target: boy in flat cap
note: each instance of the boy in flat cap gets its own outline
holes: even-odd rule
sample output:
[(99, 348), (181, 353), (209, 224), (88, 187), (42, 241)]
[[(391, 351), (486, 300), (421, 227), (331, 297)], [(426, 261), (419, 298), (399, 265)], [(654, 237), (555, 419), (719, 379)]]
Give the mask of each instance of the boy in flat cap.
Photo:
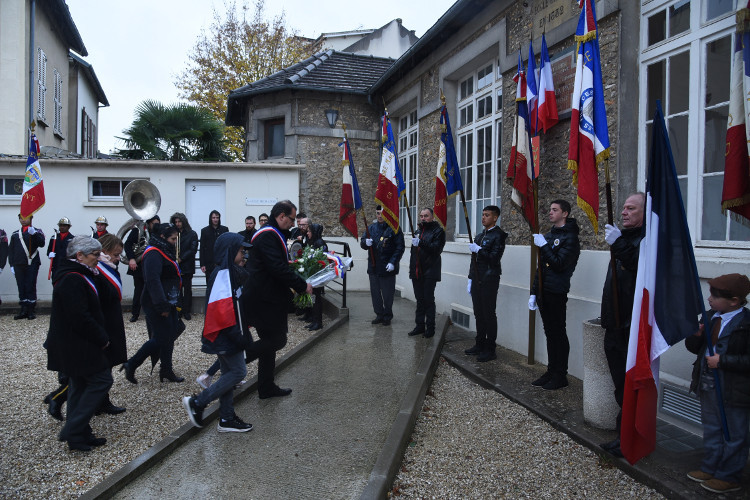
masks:
[[(705, 453), (700, 469), (688, 473), (688, 478), (700, 483), (702, 487), (711, 492), (722, 493), (739, 490), (742, 473), (748, 458), (748, 430), (750, 426), (750, 310), (744, 307), (747, 303), (746, 297), (750, 291), (750, 281), (747, 276), (735, 273), (721, 276), (708, 281), (710, 287), (708, 325), (711, 342), (714, 347), (714, 354), (709, 356), (704, 328), (686, 340), (686, 348), (697, 356), (692, 375), (691, 390), (700, 397), (704, 447)], [(724, 437), (713, 371), (716, 368), (721, 386), (729, 439)]]

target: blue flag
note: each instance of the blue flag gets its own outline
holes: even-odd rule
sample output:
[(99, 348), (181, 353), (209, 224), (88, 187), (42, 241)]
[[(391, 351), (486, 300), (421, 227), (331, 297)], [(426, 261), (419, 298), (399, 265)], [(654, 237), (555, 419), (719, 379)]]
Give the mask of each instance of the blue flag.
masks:
[(440, 119), (440, 124), (446, 126), (441, 134), (441, 141), (445, 145), (446, 153), (446, 187), (447, 195), (451, 196), (458, 192), (463, 190), (461, 175), (455, 148), (448, 113), (445, 105), (443, 106)]

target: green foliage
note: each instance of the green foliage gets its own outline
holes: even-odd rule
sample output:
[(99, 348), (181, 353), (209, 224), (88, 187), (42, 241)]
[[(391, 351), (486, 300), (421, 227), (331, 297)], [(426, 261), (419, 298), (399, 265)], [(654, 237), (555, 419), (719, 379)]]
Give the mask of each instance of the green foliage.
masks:
[(123, 131), (126, 137), (117, 137), (125, 143), (126, 148), (118, 150), (118, 156), (131, 159), (186, 160), (227, 161), (224, 151), (224, 125), (213, 116), (207, 109), (189, 104), (180, 103), (167, 106), (152, 100), (146, 100), (136, 108), (135, 119), (131, 127)]
[[(226, 16), (222, 17), (214, 7), (214, 19), (208, 31), (201, 34), (189, 57), (190, 61), (188, 66), (175, 82), (180, 91), (179, 96), (202, 107), (209, 109), (215, 118), (223, 121), (226, 117), (228, 96), (231, 91), (270, 75), (311, 55), (311, 47), (308, 41), (297, 36), (295, 31), (287, 28), (284, 12), (270, 21), (265, 21), (263, 0), (256, 0), (251, 19), (247, 19), (250, 9), (246, 0), (238, 7), (236, 0), (225, 4)], [(232, 161), (243, 161), (244, 131), (242, 127), (227, 127), (225, 134), (227, 139), (225, 152)]]

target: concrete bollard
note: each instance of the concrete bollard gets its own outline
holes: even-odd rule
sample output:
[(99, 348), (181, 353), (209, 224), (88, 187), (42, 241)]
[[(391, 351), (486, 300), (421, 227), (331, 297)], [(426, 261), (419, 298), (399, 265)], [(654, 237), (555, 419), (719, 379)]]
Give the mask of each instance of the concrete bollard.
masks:
[(583, 348), (584, 368), (583, 391), (583, 404), (584, 420), (595, 427), (608, 430), (614, 430), (616, 426), (616, 419), (619, 409), (614, 396), (614, 386), (612, 382), (603, 346), (605, 330), (601, 327), (598, 319), (583, 322)]

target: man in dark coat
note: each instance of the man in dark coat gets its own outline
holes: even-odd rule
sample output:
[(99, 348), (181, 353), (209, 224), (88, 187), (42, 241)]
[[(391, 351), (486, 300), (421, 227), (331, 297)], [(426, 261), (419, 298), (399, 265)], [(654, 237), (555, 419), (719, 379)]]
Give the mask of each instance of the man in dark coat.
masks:
[(19, 213), (18, 217), (21, 225), (21, 229), (14, 231), (10, 240), (8, 262), (15, 277), (19, 294), (20, 312), (14, 316), (15, 320), (26, 318), (32, 320), (36, 318), (35, 309), (37, 298), (36, 290), (38, 273), (41, 262), (38, 249), (44, 249), (45, 237), (41, 229), (34, 228), (32, 224), (33, 215), (23, 219)]
[[(7, 262), (9, 250), (9, 247), (7, 235), (4, 230), (0, 229), (0, 274), (1, 274)], [(0, 304), (2, 304), (2, 300), (0, 300)]]
[(57, 267), (61, 261), (67, 259), (66, 252), (69, 242), (73, 239), (74, 235), (70, 233), (71, 222), (69, 218), (63, 216), (58, 222), (59, 231), (50, 240), (47, 249), (47, 255), (51, 262), (50, 264), (51, 268), (50, 276), (54, 274)]
[(254, 216), (248, 216), (245, 220), (245, 230), (239, 232), (238, 234), (241, 235), (246, 243), (250, 243), (251, 240), (256, 231), (256, 220)]
[(469, 250), (473, 255), (471, 261), (468, 279), (468, 290), (471, 296), (476, 322), (477, 333), (474, 346), (464, 351), (470, 355), (478, 355), (477, 361), (484, 362), (496, 359), (497, 318), (496, 313), (497, 297), (500, 277), (502, 272), (501, 261), (505, 248), (505, 244), (508, 234), (496, 225), (500, 212), (499, 207), (492, 205), (484, 207), (481, 220), (484, 230), (478, 234), (474, 242), (469, 244)]
[(605, 240), (610, 247), (615, 259), (617, 294), (617, 314), (615, 309), (614, 294), (615, 292), (611, 264), (608, 268), (602, 295), (601, 310), (601, 326), (605, 328), (604, 349), (613, 383), (615, 399), (620, 408), (616, 421), (617, 438), (600, 446), (617, 456), (622, 456), (619, 439), (630, 327), (635, 290), (639, 256), (639, 246), (642, 239), (642, 229), (645, 207), (645, 193), (633, 193), (626, 200), (621, 213), (623, 230), (609, 224), (605, 225)]
[(275, 353), (287, 343), (288, 322), (287, 318), (292, 298), (290, 288), (299, 293), (312, 293), (312, 287), (290, 269), (286, 245), (287, 233), (295, 222), (296, 207), (291, 201), (285, 200), (276, 203), (273, 207), (267, 224), (258, 230), (253, 238), (246, 267), (250, 274), (243, 295), (243, 310), (250, 324), (256, 328), (259, 340), (251, 344), (247, 351), (247, 362), (258, 359), (258, 394), (261, 399), (279, 396), (285, 396), (291, 393), (291, 389), (281, 388), (274, 383)]
[[(546, 235), (533, 234), (534, 244), (539, 247), (542, 285), (540, 294), (537, 272), (529, 301), (529, 308), (533, 310), (540, 309), (546, 340), (548, 359), (548, 368), (545, 374), (533, 381), (532, 385), (541, 387), (546, 390), (555, 390), (568, 386), (567, 376), (568, 360), (570, 348), (566, 328), (567, 297), (570, 287), (570, 281), (580, 255), (579, 228), (575, 219), (569, 216), (571, 207), (568, 201), (558, 199), (550, 202), (549, 217), (552, 228)], [(537, 305), (537, 295), (540, 299)]]
[(59, 439), (67, 442), (71, 450), (89, 451), (95, 446), (106, 444), (106, 439), (94, 436), (89, 422), (113, 383), (109, 361), (106, 355), (109, 342), (96, 285), (97, 279), (94, 273), (102, 246), (90, 236), (78, 236), (68, 245), (67, 254), (71, 260), (62, 261), (53, 280), (53, 294), (50, 327), (45, 344), (48, 356), (47, 369), (69, 375), (70, 385), (66, 423), (60, 432)]
[(178, 304), (181, 309), (180, 316), (186, 320), (191, 320), (192, 302), (192, 281), (195, 271), (195, 258), (199, 243), (197, 234), (191, 227), (185, 214), (177, 212), (170, 217), (170, 223), (176, 226), (178, 230), (177, 255), (177, 261), (180, 268), (182, 280), (182, 285)]
[(222, 234), (228, 232), (228, 227), (221, 225), (221, 214), (216, 210), (211, 210), (209, 217), (209, 225), (201, 229), (200, 242), (200, 255), (199, 257), (201, 270), (209, 278), (215, 266), (214, 247), (217, 238)]
[(398, 227), (396, 232), (388, 225), (382, 215), (382, 206), (378, 205), (376, 209), (377, 220), (369, 226), (368, 231), (363, 234), (360, 240), (361, 248), (368, 251), (368, 274), (370, 285), (371, 298), (376, 318), (370, 323), (377, 324), (390, 325), (393, 315), (392, 308), (395, 292), (396, 275), (398, 274), (400, 261), (405, 249), (403, 232)]
[(413, 238), (410, 256), (409, 276), (412, 281), (417, 304), (415, 319), (416, 327), (407, 335), (412, 336), (423, 334), (427, 338), (434, 337), (436, 308), (434, 294), (437, 282), (441, 281), (441, 256), (445, 243), (445, 232), (434, 218), (433, 208), (424, 208), (420, 213), (420, 222)]
[(160, 223), (160, 217), (156, 215), (146, 221), (143, 230), (137, 227), (131, 230), (126, 239), (124, 250), (128, 259), (128, 267), (127, 274), (133, 276), (134, 286), (130, 323), (138, 320), (141, 308), (141, 299), (144, 287), (144, 282), (142, 268), (138, 259), (142, 256), (142, 252), (146, 247), (151, 234), (153, 234), (154, 227)]

